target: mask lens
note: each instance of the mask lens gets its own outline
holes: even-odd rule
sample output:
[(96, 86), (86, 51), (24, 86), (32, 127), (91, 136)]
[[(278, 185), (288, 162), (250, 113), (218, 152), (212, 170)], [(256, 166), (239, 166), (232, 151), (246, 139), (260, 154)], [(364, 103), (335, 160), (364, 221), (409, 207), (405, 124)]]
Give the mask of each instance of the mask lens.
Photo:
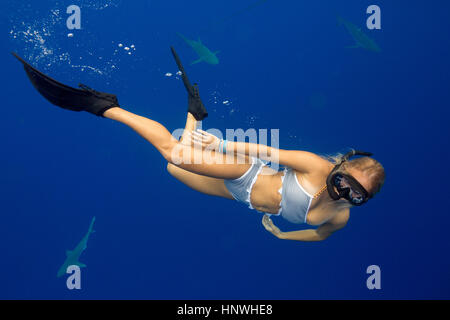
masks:
[(350, 186), (348, 182), (344, 176), (340, 175), (336, 175), (335, 180), (335, 185), (338, 190), (338, 191), (342, 191), (348, 188), (350, 188)]
[(348, 200), (354, 204), (360, 204), (364, 202), (364, 196), (359, 192), (353, 189), (351, 185), (346, 178), (342, 175), (339, 174), (335, 176), (334, 182), (335, 186), (340, 194), (340, 195)]
[(350, 188), (349, 197), (353, 203), (357, 204), (362, 203), (364, 199), (363, 195), (362, 195), (358, 192), (354, 191), (351, 189)]

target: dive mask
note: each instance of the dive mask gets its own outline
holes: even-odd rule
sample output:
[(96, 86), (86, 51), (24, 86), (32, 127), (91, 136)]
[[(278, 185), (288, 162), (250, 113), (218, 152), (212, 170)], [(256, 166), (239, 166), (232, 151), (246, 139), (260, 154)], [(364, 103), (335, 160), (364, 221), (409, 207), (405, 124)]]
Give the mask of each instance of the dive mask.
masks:
[(355, 178), (350, 175), (340, 172), (338, 170), (344, 162), (348, 160), (351, 157), (357, 155), (368, 156), (372, 156), (372, 153), (352, 150), (343, 156), (340, 164), (336, 165), (329, 175), (327, 179), (327, 189), (330, 196), (333, 200), (338, 200), (343, 198), (350, 202), (353, 206), (359, 206), (363, 204), (369, 200), (372, 196)]

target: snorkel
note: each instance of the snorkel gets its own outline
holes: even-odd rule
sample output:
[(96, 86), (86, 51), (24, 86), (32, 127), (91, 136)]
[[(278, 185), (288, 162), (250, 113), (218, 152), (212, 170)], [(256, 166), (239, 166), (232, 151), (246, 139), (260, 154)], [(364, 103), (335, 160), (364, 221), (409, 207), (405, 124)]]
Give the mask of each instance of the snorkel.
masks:
[[(355, 206), (359, 206), (363, 204), (369, 200), (372, 196), (355, 178), (350, 175), (343, 173), (338, 171), (342, 164), (347, 161), (352, 157), (357, 155), (366, 156), (372, 156), (373, 154), (369, 152), (359, 151), (353, 150), (343, 155), (340, 163), (336, 165), (328, 176), (326, 181), (328, 193), (332, 199), (336, 201), (342, 198), (346, 199), (351, 204)], [(354, 198), (350, 195), (353, 193), (358, 194), (361, 198)], [(341, 181), (345, 181), (345, 186), (342, 186)], [(337, 190), (336, 192), (335, 187)]]

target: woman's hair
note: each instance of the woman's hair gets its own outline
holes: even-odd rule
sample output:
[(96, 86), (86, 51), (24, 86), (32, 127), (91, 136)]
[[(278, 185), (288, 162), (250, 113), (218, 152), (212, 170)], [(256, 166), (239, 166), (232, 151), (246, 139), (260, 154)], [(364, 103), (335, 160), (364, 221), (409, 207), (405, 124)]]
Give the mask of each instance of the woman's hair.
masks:
[[(372, 184), (369, 193), (373, 196), (379, 192), (384, 183), (385, 179), (385, 172), (383, 166), (375, 159), (370, 157), (364, 156), (356, 159), (345, 161), (341, 168), (344, 170), (348, 168), (352, 168), (357, 169), (363, 172), (368, 176)], [(336, 165), (340, 164), (342, 161), (343, 154), (339, 153), (332, 156), (325, 157), (330, 161)]]
[(385, 179), (385, 172), (383, 166), (376, 160), (370, 157), (363, 157), (347, 161), (342, 166), (344, 170), (347, 168), (353, 168), (359, 170), (365, 174), (369, 178), (371, 182), (371, 186), (369, 192), (373, 196), (379, 192), (384, 183)]

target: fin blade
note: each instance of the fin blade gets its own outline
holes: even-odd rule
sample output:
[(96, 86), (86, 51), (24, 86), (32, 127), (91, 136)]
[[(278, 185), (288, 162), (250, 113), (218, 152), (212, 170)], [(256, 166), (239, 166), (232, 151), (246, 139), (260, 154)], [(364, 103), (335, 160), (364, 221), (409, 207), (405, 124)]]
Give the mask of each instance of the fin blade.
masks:
[(184, 85), (189, 94), (191, 94), (192, 88), (192, 86), (188, 78), (184, 68), (178, 55), (173, 47), (171, 46), (170, 48), (177, 65), (182, 74), (181, 76)]
[(31, 83), (38, 92), (48, 101), (52, 104), (67, 110), (76, 111), (87, 111), (100, 116), (105, 111), (113, 106), (119, 106), (117, 98), (115, 95), (94, 91), (96, 90), (87, 90), (83, 87), (80, 89), (74, 88), (57, 81), (49, 76), (36, 69), (23, 59), (16, 54), (12, 54), (22, 63), (26, 73)]

